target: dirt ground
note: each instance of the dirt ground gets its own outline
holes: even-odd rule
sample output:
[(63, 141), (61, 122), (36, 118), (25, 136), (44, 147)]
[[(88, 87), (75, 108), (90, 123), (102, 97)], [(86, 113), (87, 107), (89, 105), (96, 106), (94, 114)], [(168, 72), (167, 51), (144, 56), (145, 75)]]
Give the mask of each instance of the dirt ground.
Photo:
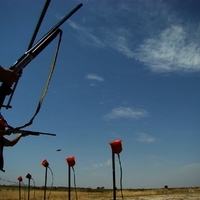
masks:
[[(163, 195), (156, 195), (148, 196), (132, 197), (128, 197), (126, 198), (125, 196), (124, 200), (200, 200), (200, 194), (196, 193), (198, 194), (179, 194)], [(117, 198), (118, 200), (121, 198)]]
[[(123, 194), (117, 189), (116, 196), (116, 200), (200, 200), (200, 187), (196, 188), (180, 188), (158, 189), (131, 189), (123, 190)], [(109, 189), (110, 190), (102, 189), (104, 190), (92, 189), (78, 189), (76, 194), (75, 190), (71, 190), (71, 199), (73, 200), (77, 199), (76, 195), (77, 193), (78, 200), (113, 200), (113, 191)], [(0, 189), (0, 200), (19, 200), (19, 192), (18, 187), (1, 186)], [(48, 200), (65, 200), (68, 196), (68, 192), (67, 188), (55, 188), (52, 190), (47, 190)], [(39, 200), (44, 199), (44, 193), (43, 188), (31, 188), (30, 195), (30, 199)], [(27, 187), (23, 187), (21, 193), (21, 199), (27, 199)]]
[[(117, 200), (200, 200), (200, 191), (199, 189), (195, 190), (186, 189), (182, 189), (164, 190), (160, 189), (158, 190), (154, 190), (134, 191), (125, 191), (122, 199), (122, 196), (120, 192), (117, 192), (116, 199)], [(113, 200), (113, 199), (112, 195), (107, 196), (99, 193), (99, 194), (84, 196), (84, 198), (79, 198), (82, 200), (82, 199), (87, 200), (95, 200), (93, 199), (100, 200)]]

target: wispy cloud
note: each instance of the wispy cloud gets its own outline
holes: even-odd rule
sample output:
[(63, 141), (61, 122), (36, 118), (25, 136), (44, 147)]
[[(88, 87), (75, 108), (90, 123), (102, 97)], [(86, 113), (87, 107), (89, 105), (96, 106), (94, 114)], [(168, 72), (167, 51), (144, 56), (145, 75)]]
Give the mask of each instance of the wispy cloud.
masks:
[(105, 41), (106, 45), (112, 48), (116, 51), (128, 57), (129, 58), (134, 58), (135, 52), (131, 50), (130, 45), (130, 40), (129, 38), (131, 34), (130, 34), (129, 30), (123, 28), (118, 28), (114, 30), (116, 31), (108, 31), (107, 34)]
[[(160, 1), (155, 1), (152, 7), (147, 1), (134, 1), (134, 10), (130, 9), (133, 5), (133, 3), (120, 1), (111, 6), (108, 2), (102, 2), (98, 8), (90, 6), (91, 12), (99, 23), (99, 26), (95, 26), (91, 21), (85, 20), (81, 26), (69, 20), (69, 25), (73, 28), (79, 31), (79, 36), (81, 41), (88, 45), (91, 45), (102, 48), (111, 48), (129, 58), (137, 60), (144, 64), (147, 68), (156, 73), (175, 72), (185, 72), (183, 73), (200, 71), (200, 47), (199, 42), (200, 28), (199, 24), (192, 22), (192, 24), (183, 19), (179, 19), (178, 15), (171, 10), (169, 5)], [(105, 7), (109, 8), (109, 14), (106, 10)]]
[(157, 140), (155, 138), (145, 133), (139, 133), (137, 134), (138, 136), (136, 140), (140, 142), (144, 142), (149, 143), (155, 142)]
[(101, 41), (100, 38), (99, 38), (93, 34), (92, 33), (92, 29), (89, 29), (74, 22), (70, 20), (69, 19), (68, 23), (71, 27), (79, 31), (80, 33), (79, 37), (80, 35), (81, 37), (79, 38), (82, 43), (86, 44), (91, 46), (91, 45), (102, 48), (105, 46)]
[(87, 74), (85, 78), (87, 79), (94, 80), (101, 82), (105, 81), (104, 78), (101, 77), (101, 76), (94, 74)]
[(194, 42), (194, 38), (190, 38), (187, 31), (184, 27), (177, 25), (173, 25), (168, 28), (162, 31), (159, 35), (152, 38), (146, 40), (139, 46), (138, 51), (138, 55), (134, 58), (138, 59), (146, 65), (150, 67), (152, 71), (157, 72), (165, 72), (180, 71), (187, 72), (200, 71), (200, 47), (198, 43)]
[(94, 87), (98, 86), (95, 84), (89, 84), (89, 86)]
[(140, 109), (135, 109), (128, 107), (120, 107), (113, 109), (111, 112), (104, 116), (105, 119), (117, 119), (124, 118), (135, 119), (137, 120), (148, 116), (148, 112), (146, 110)]
[(111, 166), (111, 162), (112, 164), (111, 159), (108, 159), (106, 162), (102, 163), (94, 163), (90, 165), (92, 166), (85, 166), (85, 169), (89, 170), (94, 169), (100, 168), (103, 167)]

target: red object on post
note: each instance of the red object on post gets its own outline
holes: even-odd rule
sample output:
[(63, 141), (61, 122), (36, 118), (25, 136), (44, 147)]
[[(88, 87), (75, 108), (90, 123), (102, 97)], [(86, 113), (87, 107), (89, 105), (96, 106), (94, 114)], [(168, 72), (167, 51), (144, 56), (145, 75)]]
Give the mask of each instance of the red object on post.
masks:
[(122, 140), (117, 140), (113, 141), (109, 143), (111, 146), (113, 153), (118, 154), (122, 151), (122, 143), (121, 145)]
[(26, 178), (31, 179), (33, 177), (28, 173), (26, 176)]
[(66, 162), (67, 161), (69, 166), (72, 167), (75, 165), (75, 157), (73, 156), (66, 158)]
[(43, 160), (41, 164), (45, 167), (48, 167), (49, 165), (48, 161), (46, 159), (44, 160)]
[(17, 178), (19, 182), (22, 182), (23, 180), (22, 176), (20, 176)]

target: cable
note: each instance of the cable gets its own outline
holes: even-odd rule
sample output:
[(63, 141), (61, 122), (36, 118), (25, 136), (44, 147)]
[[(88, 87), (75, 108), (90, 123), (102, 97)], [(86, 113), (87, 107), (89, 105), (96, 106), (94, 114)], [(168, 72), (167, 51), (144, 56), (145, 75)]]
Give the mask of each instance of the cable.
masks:
[(35, 198), (35, 182), (33, 178), (31, 178), (33, 182), (34, 188), (34, 200)]
[(48, 167), (50, 170), (52, 177), (52, 182), (50, 187), (50, 191), (47, 199), (51, 198), (50, 197), (50, 196), (52, 189), (54, 180), (53, 173), (52, 169), (48, 166)]
[[(26, 193), (26, 190), (22, 190), (24, 191), (24, 200), (26, 200), (26, 195), (25, 197)], [(25, 187), (26, 186), (22, 180), (23, 187), (24, 186)]]
[(122, 167), (120, 158), (120, 154), (118, 154), (117, 153), (120, 167), (120, 186), (121, 192), (122, 200), (124, 199), (123, 195), (122, 184)]
[(72, 166), (73, 171), (74, 175), (74, 186), (75, 190), (76, 200), (78, 200), (77, 191), (76, 186), (75, 173), (74, 167)]

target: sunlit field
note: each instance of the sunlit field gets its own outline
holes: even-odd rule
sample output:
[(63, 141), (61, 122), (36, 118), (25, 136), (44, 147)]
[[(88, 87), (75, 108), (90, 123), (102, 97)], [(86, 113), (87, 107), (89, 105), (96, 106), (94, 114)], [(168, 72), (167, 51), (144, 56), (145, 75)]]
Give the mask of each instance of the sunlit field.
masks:
[[(126, 200), (154, 200), (152, 199), (161, 200), (200, 200), (200, 188), (169, 188), (165, 189), (133, 189), (123, 190), (123, 196), (120, 190), (117, 190), (116, 197), (117, 200), (123, 199)], [(39, 200), (44, 199), (44, 192), (43, 188), (37, 188), (31, 187), (28, 194), (28, 189), (22, 186), (20, 194), (18, 187), (4, 186), (0, 186), (0, 200), (15, 200), (22, 199), (26, 200), (30, 199)], [(82, 189), (78, 188), (77, 190), (71, 189), (71, 200), (113, 200), (113, 194), (112, 190), (102, 189), (94, 189), (86, 188)], [(46, 191), (46, 199), (61, 200), (68, 199), (68, 188), (55, 188), (49, 189), (49, 187)]]

